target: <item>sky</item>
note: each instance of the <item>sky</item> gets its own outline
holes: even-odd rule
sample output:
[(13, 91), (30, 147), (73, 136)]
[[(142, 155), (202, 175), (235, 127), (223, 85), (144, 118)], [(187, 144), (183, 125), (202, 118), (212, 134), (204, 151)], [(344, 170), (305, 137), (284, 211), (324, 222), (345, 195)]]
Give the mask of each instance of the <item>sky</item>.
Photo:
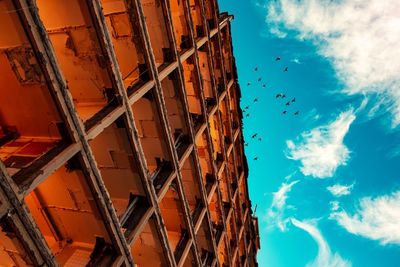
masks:
[(255, 213), (259, 219), (261, 246), (258, 256), (259, 265), (271, 267), (396, 267), (400, 266), (400, 41), (400, 0), (320, 0), (274, 0), (269, 1), (253, 0), (219, 0), (219, 9), (233, 14), (232, 29), (233, 46), (242, 94), (241, 106), (245, 111), (243, 128), (246, 144), (246, 154), (250, 170), (248, 180), (252, 204), (257, 206)]

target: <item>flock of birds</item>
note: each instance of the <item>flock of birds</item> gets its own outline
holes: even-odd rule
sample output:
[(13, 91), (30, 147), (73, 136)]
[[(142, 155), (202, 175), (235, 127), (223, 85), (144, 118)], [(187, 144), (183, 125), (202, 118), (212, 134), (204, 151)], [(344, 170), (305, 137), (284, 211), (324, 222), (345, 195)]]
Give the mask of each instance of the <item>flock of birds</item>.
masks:
[[(284, 106), (284, 108), (282, 112), (282, 115), (287, 115), (288, 113), (289, 106), (293, 105), (297, 102), (295, 97), (292, 98), (287, 100), (287, 101)], [(275, 97), (275, 99), (280, 100), (287, 99), (287, 97), (285, 93), (277, 93)], [(248, 105), (244, 107), (243, 112), (244, 114), (245, 112), (245, 117), (250, 117), (249, 108), (251, 107)], [(252, 140), (255, 140), (262, 141), (262, 137), (257, 134), (259, 133), (254, 133), (251, 137)], [(297, 116), (301, 113), (298, 110), (293, 112), (293, 116)], [(258, 73), (258, 68), (257, 65), (254, 69), (254, 73)], [(262, 77), (259, 77), (257, 80), (258, 83), (261, 83), (262, 81)], [(281, 61), (281, 56), (280, 58), (279, 56), (275, 58), (275, 61)], [(256, 103), (260, 100), (256, 97), (253, 101), (253, 103)], [(286, 65), (283, 70), (284, 72), (288, 72), (288, 68)], [(262, 82), (262, 87), (262, 88), (266, 88), (266, 84)], [(257, 156), (252, 159), (256, 161), (260, 158)], [(247, 86), (251, 86), (251, 82), (247, 82)], [(250, 144), (247, 142), (243, 145), (247, 146)]]

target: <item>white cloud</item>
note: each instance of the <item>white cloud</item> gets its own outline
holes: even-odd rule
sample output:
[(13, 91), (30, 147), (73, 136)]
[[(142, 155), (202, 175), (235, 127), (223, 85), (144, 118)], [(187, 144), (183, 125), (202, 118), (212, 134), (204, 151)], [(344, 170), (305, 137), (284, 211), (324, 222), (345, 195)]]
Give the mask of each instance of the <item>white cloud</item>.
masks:
[(284, 218), (284, 214), (286, 207), (287, 209), (286, 202), (288, 193), (290, 192), (293, 186), (299, 182), (299, 180), (295, 180), (297, 181), (293, 181), (290, 183), (283, 183), (279, 189), (278, 191), (273, 193), (273, 198), (271, 206), (267, 214), (266, 220), (271, 223), (272, 223), (278, 227), (281, 231), (285, 231), (286, 229), (286, 224), (287, 224), (289, 220), (288, 218)]
[(286, 142), (289, 150), (287, 157), (294, 160), (299, 160), (302, 165), (300, 169), (304, 175), (310, 175), (317, 178), (323, 178), (332, 177), (339, 166), (346, 165), (349, 158), (349, 149), (343, 144), (343, 140), (348, 131), (351, 124), (356, 118), (352, 109), (345, 112), (340, 113), (338, 117), (333, 121), (326, 125), (320, 126), (310, 131), (301, 134), (302, 141), (296, 145), (291, 139)]
[(335, 211), (339, 210), (340, 206), (340, 203), (337, 201), (332, 201), (330, 202), (331, 210), (331, 211)]
[(350, 233), (374, 240), (380, 241), (381, 244), (395, 244), (400, 245), (400, 191), (399, 191), (389, 195), (385, 195), (374, 198), (366, 197), (361, 199), (359, 206), (352, 216), (345, 211), (336, 212), (332, 213), (330, 217), (334, 219)]
[(328, 186), (327, 189), (333, 196), (339, 197), (342, 196), (349, 195), (354, 186), (354, 184), (348, 185), (334, 184), (336, 185)]
[(392, 114), (392, 127), (400, 125), (400, 50), (398, 46), (400, 42), (400, 0), (345, 0), (341, 1), (295, 0), (279, 0), (268, 3), (266, 7), (268, 11), (267, 20), (271, 29), (282, 32), (286, 29), (298, 31), (298, 39), (311, 40), (318, 48), (321, 55), (330, 59), (338, 77), (346, 86), (343, 92), (349, 94), (378, 95), (377, 105), (383, 104)]
[(318, 246), (318, 253), (315, 259), (311, 262), (306, 265), (308, 267), (348, 267), (352, 266), (351, 262), (343, 258), (337, 253), (332, 254), (331, 250), (327, 242), (317, 227), (310, 222), (304, 221), (300, 221), (294, 218), (291, 219), (292, 224), (298, 228), (303, 230), (309, 234), (316, 242)]

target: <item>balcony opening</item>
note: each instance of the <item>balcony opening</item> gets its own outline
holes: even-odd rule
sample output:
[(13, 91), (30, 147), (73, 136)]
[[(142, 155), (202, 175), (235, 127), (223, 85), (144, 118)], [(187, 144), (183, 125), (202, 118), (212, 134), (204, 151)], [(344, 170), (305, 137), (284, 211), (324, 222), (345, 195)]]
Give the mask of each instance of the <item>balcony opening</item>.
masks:
[(143, 84), (150, 79), (150, 74), (145, 59), (145, 49), (140, 34), (140, 29), (138, 29), (138, 18), (132, 14), (130, 15), (123, 0), (101, 0), (107, 27), (111, 37), (111, 39), (118, 62), (125, 88), (129, 92)]
[(85, 1), (75, 0), (66, 1), (60, 0), (38, 0), (37, 3), (39, 13), (54, 49), (56, 57), (62, 72), (66, 80), (78, 113), (80, 117), (85, 123), (86, 130), (90, 128), (99, 120), (105, 117), (114, 106), (118, 105), (117, 94), (110, 77), (107, 61), (98, 38), (89, 8)]
[(150, 37), (150, 40), (154, 55), (156, 63), (158, 69), (161, 70), (174, 60), (173, 51), (171, 45), (171, 39), (167, 24), (166, 23), (166, 13), (163, 1), (157, 0), (143, 0), (142, 5), (146, 19), (147, 26)]
[(221, 94), (225, 89), (224, 81), (223, 76), (223, 71), (222, 60), (221, 56), (219, 43), (217, 35), (216, 35), (211, 38), (211, 52), (213, 64), (214, 75), (217, 88), (219, 94)]
[(181, 158), (186, 151), (191, 142), (189, 132), (187, 121), (185, 117), (184, 110), (184, 102), (182, 102), (182, 95), (179, 89), (180, 88), (178, 72), (174, 71), (167, 77), (161, 83), (170, 126), (171, 126), (171, 132), (175, 147), (179, 158)]
[(242, 210), (240, 204), (239, 196), (237, 195), (235, 199), (234, 200), (235, 211), (237, 220), (237, 223), (239, 227), (238, 226), (239, 231), (242, 225), (243, 225)]
[(210, 129), (212, 141), (213, 150), (214, 156), (213, 154), (213, 159), (216, 161), (218, 169), (219, 169), (221, 165), (224, 160), (223, 155), (223, 151), (221, 139), (218, 115), (214, 114), (214, 115), (210, 117), (209, 122)]
[[(229, 108), (231, 115), (232, 123), (232, 127), (234, 132), (241, 127), (241, 124), (240, 119), (243, 117), (241, 109), (239, 112), (238, 102), (237, 99), (236, 90), (240, 90), (236, 87), (236, 84), (233, 84), (230, 88), (228, 92), (229, 94)], [(240, 116), (239, 114), (240, 111)]]
[(228, 168), (231, 174), (231, 179), (232, 177), (231, 182), (238, 180), (235, 178), (237, 177), (235, 173), (236, 172), (235, 165), (234, 156), (232, 152), (231, 152), (228, 157)]
[(118, 217), (126, 237), (129, 237), (130, 233), (134, 230), (142, 217), (149, 207), (142, 184), (140, 168), (136, 157), (137, 153), (133, 151), (127, 132), (125, 119), (121, 116), (90, 142), (96, 161)]
[(0, 159), (4, 164), (10, 176), (14, 176), (16, 183), (20, 185), (27, 182), (35, 172), (47, 163), (65, 147), (70, 141), (69, 134), (64, 123), (41, 68), (34, 51), (19, 19), (11, 0), (7, 0), (0, 3), (0, 24), (3, 28), (0, 32), (0, 147)]
[(28, 255), (29, 248), (25, 248), (24, 244), (25, 243), (21, 242), (22, 238), (18, 226), (14, 224), (14, 219), (8, 216), (9, 215), (5, 215), (0, 218), (0, 266), (32, 266), (35, 264), (29, 254)]
[(239, 194), (240, 200), (242, 207), (243, 212), (245, 212), (246, 211), (248, 207), (247, 202), (247, 192), (244, 179), (243, 178), (239, 186)]
[(204, 207), (204, 204), (202, 200), (202, 196), (200, 192), (199, 176), (198, 171), (195, 164), (193, 154), (187, 158), (181, 170), (182, 178), (183, 185), (186, 197), (189, 207), (193, 223), (196, 224), (197, 221)]
[(195, 39), (198, 40), (206, 35), (205, 27), (204, 27), (202, 14), (200, 5), (199, 0), (189, 0), (189, 6), (192, 19), (193, 27), (194, 31)]
[(189, 49), (193, 46), (193, 42), (190, 35), (190, 31), (188, 25), (187, 17), (185, 13), (185, 1), (177, 0), (169, 0), (172, 23), (174, 28), (175, 34), (175, 40), (178, 51), (181, 54)]
[(229, 190), (229, 179), (228, 174), (226, 168), (224, 168), (224, 169), (220, 175), (219, 179), (219, 186), (221, 194), (222, 200), (224, 202), (230, 203)]
[(163, 181), (172, 171), (172, 166), (166, 142), (166, 135), (163, 129), (156, 102), (154, 89), (152, 89), (136, 102), (132, 106), (135, 121), (141, 145), (143, 149), (147, 164), (147, 168), (151, 176), (153, 181)]
[(231, 216), (229, 220), (229, 221), (226, 222), (227, 235), (229, 243), (231, 250), (231, 252), (233, 252), (237, 245), (236, 234), (236, 228), (234, 222), (234, 216)]
[(212, 69), (209, 63), (208, 57), (209, 55), (208, 49), (206, 45), (204, 45), (198, 50), (199, 66), (201, 74), (203, 88), (204, 96), (206, 103), (206, 107), (209, 112), (216, 104), (216, 99), (215, 94), (213, 90), (213, 82)]
[(145, 225), (142, 231), (137, 239), (136, 239), (131, 248), (132, 255), (137, 266), (146, 266), (163, 267), (168, 265), (166, 261), (164, 252), (161, 243), (158, 232), (157, 227), (153, 218), (150, 218), (149, 222)]
[(205, 0), (204, 2), (205, 14), (208, 26), (210, 30), (210, 31), (215, 28), (217, 27), (216, 20), (216, 16), (215, 12), (214, 1), (212, 0)]
[(242, 137), (239, 135), (237, 139), (236, 138), (234, 148), (235, 152), (237, 169), (238, 178), (239, 177), (242, 175), (243, 170), (243, 166), (244, 154), (243, 146)]
[(227, 108), (227, 97), (226, 97), (220, 102), (219, 111), (221, 115), (224, 137), (224, 142), (227, 148), (232, 143), (231, 124), (230, 114)]
[(85, 177), (85, 173), (82, 169), (80, 155), (76, 155), (64, 166), (59, 169), (25, 197), (25, 202), (40, 231), (45, 239), (51, 251), (56, 257), (57, 262), (61, 265), (68, 265), (74, 263), (81, 265), (86, 265), (97, 266), (102, 264), (107, 265), (112, 263), (117, 255), (102, 219), (101, 213), (98, 209), (89, 185), (89, 178)]
[(197, 244), (200, 252), (200, 256), (201, 260), (203, 266), (211, 266), (212, 262), (214, 259), (213, 247), (212, 242), (211, 234), (209, 226), (206, 217), (202, 222), (201, 226), (198, 231), (196, 235)]
[[(201, 101), (202, 101), (201, 91), (199, 83), (199, 76), (194, 63), (194, 57), (192, 56), (182, 63), (186, 94), (189, 112), (192, 118), (204, 118), (204, 115), (202, 111)], [(196, 130), (196, 123), (194, 127)], [(196, 120), (197, 122), (201, 120)]]
[(228, 82), (233, 79), (233, 73), (232, 69), (233, 63), (232, 54), (231, 39), (228, 25), (221, 30), (221, 34), (222, 52), (224, 61), (225, 71), (227, 82)]
[(199, 158), (199, 162), (201, 170), (203, 182), (207, 192), (207, 196), (208, 196), (211, 190), (211, 189), (215, 182), (215, 179), (213, 174), (212, 163), (212, 158), (209, 152), (209, 148), (208, 143), (207, 136), (204, 132), (196, 141), (196, 145)]
[(164, 223), (167, 230), (168, 237), (168, 241), (171, 249), (174, 253), (175, 259), (178, 263), (182, 254), (185, 249), (189, 239), (188, 231), (185, 224), (184, 216), (182, 205), (182, 201), (179, 196), (178, 191), (178, 186), (175, 180), (171, 182), (171, 183), (167, 192), (163, 198), (160, 203), (160, 208)]
[(213, 225), (222, 225), (223, 223), (222, 214), (222, 210), (219, 201), (217, 192), (214, 192), (214, 193), (209, 204), (209, 207), (211, 218)]

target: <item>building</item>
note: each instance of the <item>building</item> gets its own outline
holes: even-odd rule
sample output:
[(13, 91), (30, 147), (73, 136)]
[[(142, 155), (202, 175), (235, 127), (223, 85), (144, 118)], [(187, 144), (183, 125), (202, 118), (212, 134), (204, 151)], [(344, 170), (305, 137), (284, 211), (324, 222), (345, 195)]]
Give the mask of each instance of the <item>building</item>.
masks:
[(217, 0), (0, 0), (0, 262), (0, 266), (248, 266), (257, 266), (256, 255), (259, 245), (257, 218), (253, 217), (247, 187), (247, 165), (244, 153), (239, 102), (240, 94), (232, 51), (230, 28), (231, 16), (218, 12)]

